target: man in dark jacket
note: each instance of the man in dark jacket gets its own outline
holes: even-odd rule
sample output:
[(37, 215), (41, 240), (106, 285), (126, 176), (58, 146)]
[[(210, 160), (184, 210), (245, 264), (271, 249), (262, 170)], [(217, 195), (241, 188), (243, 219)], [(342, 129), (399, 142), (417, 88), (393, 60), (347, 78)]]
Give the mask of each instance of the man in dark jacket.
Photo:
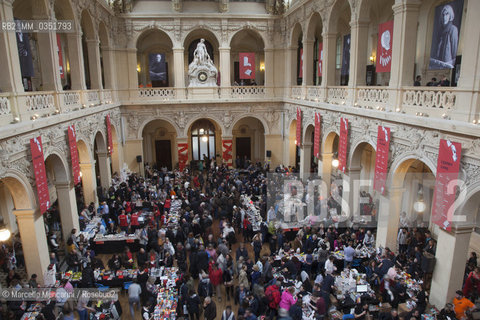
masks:
[(199, 307), (200, 303), (200, 300), (198, 296), (192, 291), (190, 291), (189, 296), (187, 299), (187, 309), (190, 316), (190, 320), (199, 320), (200, 311)]
[(289, 312), (289, 314), (292, 319), (293, 320), (302, 320), (303, 316), (302, 305), (302, 300), (300, 299), (298, 299), (296, 303), (290, 307)]
[(206, 297), (204, 303), (204, 319), (207, 320), (212, 320), (216, 319), (216, 306), (214, 302), (212, 301), (210, 297)]
[(199, 249), (196, 256), (196, 260), (197, 266), (199, 271), (203, 270), (206, 272), (208, 272), (209, 257), (207, 252), (206, 252), (204, 247), (202, 244)]

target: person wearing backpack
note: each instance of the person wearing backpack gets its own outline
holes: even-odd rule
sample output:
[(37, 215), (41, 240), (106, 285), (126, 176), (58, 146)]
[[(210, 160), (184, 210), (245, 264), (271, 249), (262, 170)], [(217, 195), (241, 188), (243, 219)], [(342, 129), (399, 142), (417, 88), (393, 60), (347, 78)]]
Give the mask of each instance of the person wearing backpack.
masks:
[(267, 287), (265, 291), (265, 295), (267, 299), (268, 303), (269, 310), (268, 315), (270, 320), (274, 318), (276, 315), (278, 306), (281, 300), (280, 285), (281, 285), (279, 281), (276, 282), (276, 283)]

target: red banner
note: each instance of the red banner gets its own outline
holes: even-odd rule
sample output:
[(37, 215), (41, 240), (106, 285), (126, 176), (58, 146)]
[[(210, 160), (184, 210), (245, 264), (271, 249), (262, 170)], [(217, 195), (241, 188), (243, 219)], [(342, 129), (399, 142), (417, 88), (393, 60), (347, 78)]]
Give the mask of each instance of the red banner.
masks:
[(59, 61), (59, 68), (60, 76), (63, 80), (65, 76), (65, 74), (64, 76), (63, 61), (62, 50), (60, 34), (58, 34), (56, 35), (57, 43), (57, 49)]
[(299, 69), (299, 73), (298, 71), (299, 76), (297, 77), (302, 78), (303, 78), (303, 48), (301, 48), (300, 51)]
[(297, 112), (296, 131), (296, 145), (300, 147), (301, 146), (302, 132), (302, 113), (300, 108), (297, 108)]
[(111, 126), (110, 115), (107, 115), (106, 118), (107, 133), (108, 143), (108, 150), (109, 154), (112, 154), (113, 152), (113, 144), (112, 137)]
[(239, 65), (240, 79), (255, 79), (255, 53), (239, 53)]
[(453, 220), (454, 210), (455, 209), (454, 205), (456, 194), (456, 189), (461, 157), (461, 144), (442, 139), (441, 138), (440, 142), (437, 166), (437, 173), (433, 200), (432, 217), (432, 221), (441, 228), (450, 231)]
[(228, 140), (222, 140), (223, 161), (230, 167), (233, 165), (232, 150), (233, 145), (233, 141), (230, 139)]
[(322, 75), (323, 57), (323, 42), (320, 42), (318, 45), (318, 76), (321, 77)]
[(339, 169), (343, 172), (345, 173), (346, 168), (347, 164), (348, 140), (348, 120), (345, 118), (341, 118), (340, 121), (340, 136), (338, 150)]
[(314, 138), (314, 155), (318, 160), (320, 157), (320, 148), (321, 128), (321, 116), (319, 113), (315, 113), (315, 119)]
[(390, 133), (390, 128), (382, 126), (378, 126), (377, 143), (376, 157), (375, 161), (374, 184), (374, 189), (382, 194), (385, 194), (386, 182), (387, 178), (388, 166), (389, 155)]
[(188, 160), (188, 144), (186, 143), (179, 143), (178, 146), (178, 152), (179, 170), (182, 171), (183, 171), (185, 167)]
[(73, 173), (74, 184), (76, 185), (81, 182), (80, 181), (80, 172), (79, 159), (76, 138), (76, 133), (74, 125), (70, 125), (68, 128), (68, 137), (70, 152), (72, 169)]
[(33, 164), (34, 168), (35, 180), (37, 188), (37, 192), (41, 214), (45, 213), (45, 212), (50, 206), (50, 199), (45, 166), (43, 150), (41, 136), (34, 138), (30, 139), (30, 144)]
[(393, 33), (393, 20), (392, 20), (379, 25), (378, 30), (377, 58), (376, 61), (376, 73), (385, 72), (390, 72), (391, 68), (392, 53)]

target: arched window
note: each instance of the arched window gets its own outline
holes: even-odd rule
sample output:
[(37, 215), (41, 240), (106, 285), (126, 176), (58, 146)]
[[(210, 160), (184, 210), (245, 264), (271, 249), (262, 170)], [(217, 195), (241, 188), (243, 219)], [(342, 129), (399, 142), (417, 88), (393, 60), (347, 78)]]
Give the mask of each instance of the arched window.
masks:
[(192, 127), (191, 134), (192, 155), (193, 161), (203, 160), (206, 156), (209, 159), (215, 158), (215, 127), (210, 121), (206, 120), (199, 120), (194, 123)]

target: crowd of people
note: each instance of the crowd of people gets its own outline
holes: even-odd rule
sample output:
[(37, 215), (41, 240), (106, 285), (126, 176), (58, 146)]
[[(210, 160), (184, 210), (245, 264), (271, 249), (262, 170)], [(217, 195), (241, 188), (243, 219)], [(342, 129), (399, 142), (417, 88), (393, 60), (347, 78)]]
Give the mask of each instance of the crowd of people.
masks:
[[(397, 237), (399, 247), (397, 253), (387, 248), (375, 249), (375, 229), (324, 222), (290, 231), (277, 227), (273, 221), (276, 214), (271, 207), (267, 209), (267, 167), (260, 164), (248, 164), (242, 171), (221, 166), (210, 165), (202, 171), (189, 170), (169, 172), (147, 167), (145, 178), (133, 173), (123, 181), (116, 177), (114, 185), (105, 193), (97, 209), (93, 203), (80, 209), (81, 229), (96, 217), (102, 218), (96, 229), (99, 234), (134, 233), (138, 235), (140, 247), (139, 252), (132, 252), (128, 247), (106, 259), (96, 255), (90, 241), (78, 235), (79, 230), (73, 229), (67, 243), (66, 265), (68, 270), (79, 271), (82, 275), (79, 287), (90, 288), (95, 286), (94, 270), (107, 268), (111, 270), (137, 269), (141, 272), (129, 290), (130, 316), (135, 320), (135, 309), (140, 305), (143, 320), (151, 320), (156, 299), (154, 289), (155, 279), (149, 276), (148, 270), (152, 268), (177, 266), (178, 270), (177, 286), (178, 292), (177, 316), (191, 319), (254, 320), (261, 317), (270, 319), (303, 320), (307, 309), (310, 313), (309, 319), (323, 319), (331, 317), (332, 307), (342, 312), (344, 318), (365, 319), (369, 318), (419, 320), (429, 309), (427, 284), (422, 261), (424, 253), (435, 255), (436, 244), (428, 230), (403, 227)], [(456, 298), (436, 315), (442, 319), (464, 319), (474, 307), (472, 303), (478, 297), (480, 276), (476, 256), (472, 255), (467, 266), (464, 289), (457, 292)], [(357, 302), (347, 297), (336, 299), (336, 278), (343, 270), (354, 269), (363, 274), (375, 295), (362, 295)], [(86, 319), (92, 308), (88, 301), (79, 301), (77, 305), (55, 302), (46, 312), (45, 319), (55, 319), (54, 315), (63, 314), (66, 320), (74, 308), (82, 319)], [(55, 233), (51, 233), (49, 240), (51, 252), (49, 269), (45, 275), (45, 285), (53, 285), (59, 266)], [(248, 196), (258, 209), (262, 222), (257, 226), (249, 215), (242, 196)], [(422, 283), (421, 287), (410, 297), (405, 279), (398, 276), (405, 273)], [(19, 278), (13, 267), (7, 278), (9, 286), (22, 286)], [(9, 310), (18, 318), (22, 316), (22, 306), (15, 302), (9, 303)], [(408, 300), (414, 300), (414, 306), (410, 311), (401, 313), (396, 309)], [(385, 312), (371, 311), (370, 306), (389, 303), (392, 309)], [(355, 253), (363, 249), (374, 251), (372, 255), (359, 259)], [(217, 305), (226, 302), (226, 309), (217, 315)], [(62, 281), (61, 287), (70, 288), (70, 281)], [(343, 251), (343, 262), (334, 253)], [(28, 284), (38, 286), (33, 277)]]

